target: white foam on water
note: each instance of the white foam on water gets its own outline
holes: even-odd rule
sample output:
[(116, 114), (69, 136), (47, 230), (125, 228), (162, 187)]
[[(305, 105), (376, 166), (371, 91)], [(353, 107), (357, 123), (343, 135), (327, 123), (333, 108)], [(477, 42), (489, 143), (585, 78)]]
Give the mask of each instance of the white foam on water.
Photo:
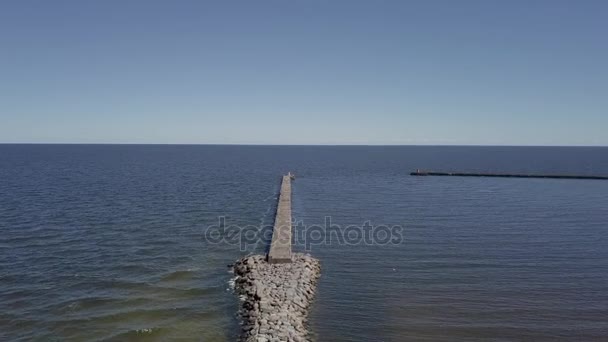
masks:
[(233, 276), (235, 277), (230, 278), (228, 282), (228, 286), (227, 291), (234, 291), (235, 289), (235, 282), (238, 276)]

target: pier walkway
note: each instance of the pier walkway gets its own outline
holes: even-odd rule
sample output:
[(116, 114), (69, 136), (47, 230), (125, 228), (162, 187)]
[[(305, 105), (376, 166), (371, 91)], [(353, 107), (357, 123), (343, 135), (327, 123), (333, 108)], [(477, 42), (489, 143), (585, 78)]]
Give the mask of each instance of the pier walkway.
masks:
[(278, 202), (274, 225), (271, 244), (267, 259), (269, 263), (290, 263), (292, 260), (292, 250), (291, 246), (292, 242), (291, 209), (291, 181), (294, 176), (290, 173), (282, 177), (282, 182)]

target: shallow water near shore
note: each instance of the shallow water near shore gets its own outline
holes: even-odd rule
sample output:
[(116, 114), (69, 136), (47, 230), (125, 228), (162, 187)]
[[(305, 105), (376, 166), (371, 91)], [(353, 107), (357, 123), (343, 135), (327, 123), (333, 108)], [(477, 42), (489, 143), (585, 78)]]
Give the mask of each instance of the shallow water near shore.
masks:
[(608, 181), (574, 180), (410, 177), (409, 172), (419, 168), (445, 171), (546, 173), (608, 175), (608, 148), (419, 147), (76, 145), (0, 145), (0, 305), (0, 340), (48, 341), (153, 340), (234, 341), (238, 336), (238, 300), (227, 285), (232, 275), (226, 266), (248, 252), (265, 252), (265, 242), (241, 252), (239, 246), (205, 242), (204, 231), (223, 215), (229, 225), (271, 225), (281, 174), (293, 170), (298, 177), (293, 184), (293, 216), (308, 225), (323, 224), (327, 215), (338, 225), (360, 225), (364, 222), (403, 226), (403, 242), (395, 245), (312, 245), (311, 254), (322, 262), (322, 273), (310, 317), (311, 331), (318, 341), (435, 341), (504, 339), (509, 340), (604, 340), (606, 335), (605, 320), (608, 315)]

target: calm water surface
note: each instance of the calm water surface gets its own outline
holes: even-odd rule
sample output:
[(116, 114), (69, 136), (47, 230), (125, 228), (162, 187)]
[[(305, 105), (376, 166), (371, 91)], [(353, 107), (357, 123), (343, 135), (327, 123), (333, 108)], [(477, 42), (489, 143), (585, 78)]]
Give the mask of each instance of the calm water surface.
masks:
[[(245, 252), (235, 245), (206, 243), (202, 233), (221, 216), (234, 225), (271, 225), (281, 172), (296, 171), (293, 199), (294, 217), (308, 225), (323, 223), (327, 215), (338, 225), (360, 225), (369, 219), (374, 224), (403, 225), (404, 242), (396, 245), (313, 245), (311, 253), (322, 260), (323, 270), (318, 296), (311, 313), (311, 329), (317, 341), (418, 341), (607, 340), (608, 328), (608, 181), (577, 180), (410, 177), (409, 172), (419, 167), (434, 170), (608, 174), (608, 148), (420, 147), (149, 146), (105, 145), (0, 145), (0, 341), (158, 341), (179, 339), (197, 341), (231, 341), (237, 337), (237, 300), (228, 287), (231, 276), (226, 266)], [(262, 253), (266, 247), (262, 242), (254, 249)]]

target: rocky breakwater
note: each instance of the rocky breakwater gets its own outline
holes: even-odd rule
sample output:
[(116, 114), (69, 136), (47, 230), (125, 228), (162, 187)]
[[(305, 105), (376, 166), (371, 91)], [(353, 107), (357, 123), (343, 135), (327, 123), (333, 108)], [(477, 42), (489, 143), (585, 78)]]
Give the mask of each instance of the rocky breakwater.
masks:
[(242, 300), (242, 304), (240, 312), (242, 319), (241, 341), (269, 342), (278, 341), (308, 341), (307, 322), (308, 309), (314, 297), (317, 281), (320, 275), (320, 264), (318, 260), (308, 255), (297, 253), (292, 253), (292, 263), (271, 264), (267, 262), (265, 257), (260, 255), (249, 256), (239, 260), (234, 266), (234, 271), (236, 275), (235, 284), (235, 290)]

